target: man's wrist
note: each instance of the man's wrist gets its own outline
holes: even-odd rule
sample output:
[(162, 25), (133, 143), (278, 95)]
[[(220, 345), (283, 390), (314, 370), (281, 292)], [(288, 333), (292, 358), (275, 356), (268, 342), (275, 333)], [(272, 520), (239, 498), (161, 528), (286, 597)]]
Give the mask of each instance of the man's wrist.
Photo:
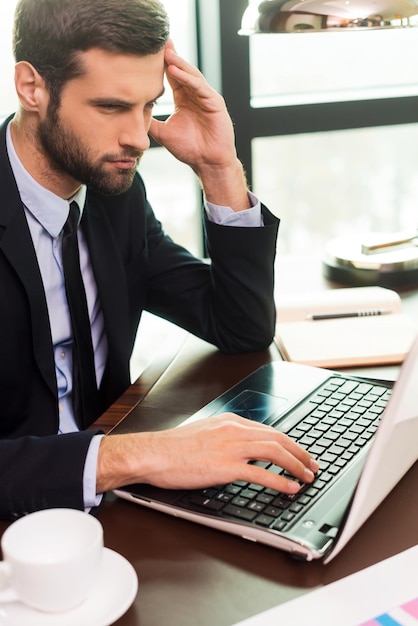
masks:
[(147, 447), (144, 441), (147, 437), (148, 433), (129, 433), (131, 434), (113, 435), (105, 436), (100, 443), (97, 465), (96, 488), (97, 493), (101, 493), (135, 482), (141, 482), (143, 475)]
[(247, 183), (242, 165), (237, 158), (233, 163), (225, 167), (203, 166), (196, 172), (199, 178), (207, 201), (214, 205), (230, 207), (235, 212), (242, 211), (251, 208), (251, 204), (248, 197), (248, 192)]

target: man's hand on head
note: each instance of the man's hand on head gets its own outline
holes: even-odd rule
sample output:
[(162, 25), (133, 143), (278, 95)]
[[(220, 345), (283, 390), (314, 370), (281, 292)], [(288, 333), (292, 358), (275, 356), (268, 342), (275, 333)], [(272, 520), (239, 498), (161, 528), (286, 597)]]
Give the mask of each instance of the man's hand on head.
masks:
[(165, 47), (166, 76), (173, 92), (174, 102), (174, 113), (165, 121), (151, 120), (150, 133), (156, 141), (168, 149), (176, 158), (190, 166), (199, 178), (208, 201), (220, 205), (229, 206), (235, 211), (249, 208), (247, 193), (247, 186), (242, 166), (237, 157), (233, 125), (222, 96), (210, 86), (200, 71), (177, 54), (171, 41)]

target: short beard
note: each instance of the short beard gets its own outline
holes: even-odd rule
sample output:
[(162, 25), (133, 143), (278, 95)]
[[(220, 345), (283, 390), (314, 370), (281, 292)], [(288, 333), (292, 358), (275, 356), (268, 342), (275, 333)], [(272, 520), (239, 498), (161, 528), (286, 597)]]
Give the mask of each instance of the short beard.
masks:
[[(114, 170), (112, 175), (105, 171), (104, 163), (109, 160), (115, 159), (115, 155), (106, 155), (99, 161), (95, 163), (89, 159), (89, 148), (82, 143), (73, 130), (64, 127), (58, 113), (58, 107), (50, 104), (46, 119), (40, 122), (38, 128), (38, 140), (43, 151), (49, 162), (51, 169), (59, 175), (71, 176), (74, 180), (86, 185), (95, 192), (104, 195), (118, 195), (128, 191), (133, 182), (136, 169), (122, 170)], [(125, 150), (124, 156), (139, 159), (143, 154), (132, 149), (128, 155)]]

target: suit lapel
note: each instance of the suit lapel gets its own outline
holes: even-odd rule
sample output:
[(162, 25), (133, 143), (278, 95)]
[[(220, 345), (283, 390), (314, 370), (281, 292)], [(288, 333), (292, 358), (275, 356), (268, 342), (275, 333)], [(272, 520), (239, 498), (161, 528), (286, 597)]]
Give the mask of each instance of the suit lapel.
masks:
[(53, 393), (57, 396), (56, 377), (53, 356), (53, 352), (49, 318), (42, 281), (30, 233), (20, 198), (13, 198), (10, 203), (14, 205), (13, 216), (5, 228), (0, 240), (0, 248), (19, 278), (26, 292), (30, 309), (34, 355), (38, 366), (46, 382)]

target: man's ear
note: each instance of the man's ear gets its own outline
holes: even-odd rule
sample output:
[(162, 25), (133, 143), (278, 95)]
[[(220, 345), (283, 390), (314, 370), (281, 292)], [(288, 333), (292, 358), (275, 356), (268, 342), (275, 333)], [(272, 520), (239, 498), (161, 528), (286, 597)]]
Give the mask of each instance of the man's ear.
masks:
[(15, 88), (20, 101), (21, 106), (27, 111), (36, 112), (45, 111), (49, 100), (49, 94), (43, 79), (34, 67), (28, 62), (23, 61), (16, 64), (15, 69)]

